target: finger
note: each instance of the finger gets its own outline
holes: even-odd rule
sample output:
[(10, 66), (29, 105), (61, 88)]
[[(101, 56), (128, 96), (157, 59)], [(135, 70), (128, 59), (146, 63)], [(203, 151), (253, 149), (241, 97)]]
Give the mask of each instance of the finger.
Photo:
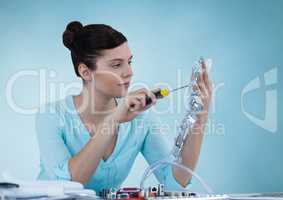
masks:
[(140, 109), (144, 107), (144, 99), (143, 95), (139, 95), (135, 97), (135, 100), (139, 101), (138, 109)]
[(207, 64), (207, 60), (202, 59), (200, 62), (201, 70), (202, 71), (201, 75), (203, 80), (204, 80), (205, 84), (209, 83), (207, 82), (208, 80), (208, 75)]
[(201, 59), (200, 64), (202, 72), (206, 70), (206, 60), (205, 59)]
[[(149, 105), (155, 104), (157, 100), (156, 101), (156, 97), (153, 92), (144, 88), (140, 89), (139, 92), (140, 92), (145, 95), (147, 95), (144, 97), (146, 98), (146, 96), (149, 97), (151, 99), (151, 103)], [(157, 91), (161, 89), (159, 89), (155, 89), (152, 91)], [(146, 104), (146, 101), (145, 102)]]
[(141, 102), (138, 100), (134, 98), (132, 100), (131, 98), (130, 104), (129, 111), (133, 112), (138, 111), (141, 106)]
[(202, 74), (199, 76), (199, 78), (196, 85), (197, 85), (200, 90), (201, 94), (204, 96), (208, 95), (207, 94), (207, 93), (204, 82)]
[(146, 95), (145, 94), (140, 92), (141, 93), (133, 95), (133, 99), (134, 98), (140, 102), (142, 107), (145, 107), (146, 105), (145, 106), (146, 102), (145, 97)]
[(138, 105), (140, 104), (140, 100), (139, 102), (135, 97), (136, 96), (128, 96), (126, 100), (126, 106), (129, 108), (134, 108)]
[(208, 71), (206, 62), (207, 61), (203, 62), (202, 67), (203, 65), (202, 70), (202, 76), (204, 83), (204, 84), (208, 86), (209, 82)]
[(210, 96), (212, 93), (213, 89), (213, 85), (212, 81), (208, 79), (208, 89)]
[[(201, 91), (205, 97), (208, 97), (210, 94), (210, 85), (208, 76), (207, 71), (207, 70), (201, 72), (203, 73), (201, 74), (200, 77), (197, 83)], [(204, 75), (202, 74), (206, 74), (207, 75)], [(207, 80), (204, 80), (205, 79)]]
[(200, 85), (195, 85), (194, 88), (195, 88), (195, 92), (197, 92), (202, 100), (203, 102), (204, 97), (205, 97), (200, 87), (198, 86)]
[(142, 93), (138, 95), (137, 98), (141, 103), (142, 107), (145, 107), (146, 105), (146, 94)]
[(159, 88), (158, 90), (154, 90), (150, 91), (149, 92), (147, 95), (151, 100), (152, 102), (148, 105), (152, 105), (156, 104), (157, 100), (156, 96), (155, 96), (154, 92), (160, 90)]
[(205, 84), (201, 83), (197, 85), (199, 86), (197, 87), (199, 87), (203, 97), (206, 98), (207, 98), (209, 94), (208, 91), (208, 90)]
[[(156, 89), (154, 89), (151, 91), (144, 89), (140, 90), (140, 91), (144, 96), (143, 95), (144, 99), (144, 104), (142, 105), (146, 105), (139, 111), (144, 111), (148, 109), (153, 105), (156, 104), (157, 100), (155, 94), (153, 92), (160, 90), (160, 88)], [(151, 100), (151, 102), (149, 102), (151, 103), (147, 102), (147, 98), (150, 98)]]
[(198, 77), (197, 82), (198, 83), (203, 82), (203, 71), (202, 69)]
[(149, 89), (148, 91), (146, 88), (141, 88), (135, 91), (137, 93), (135, 94), (144, 93), (148, 93)]

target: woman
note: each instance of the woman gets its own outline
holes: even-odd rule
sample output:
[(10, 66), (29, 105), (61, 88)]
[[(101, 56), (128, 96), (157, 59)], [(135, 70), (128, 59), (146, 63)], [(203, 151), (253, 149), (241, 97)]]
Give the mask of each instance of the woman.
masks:
[[(39, 179), (52, 180), (70, 180), (82, 183), (85, 187), (99, 191), (104, 188), (114, 187), (118, 188), (127, 176), (138, 153), (141, 152), (149, 164), (166, 157), (170, 150), (154, 126), (154, 116), (149, 112), (144, 112), (156, 103), (156, 99), (152, 92), (143, 88), (132, 92), (127, 92), (133, 74), (131, 67), (132, 54), (128, 46), (127, 40), (124, 35), (111, 27), (103, 24), (95, 24), (83, 26), (80, 22), (71, 22), (67, 26), (63, 36), (63, 43), (70, 51), (76, 75), (82, 79), (83, 87), (79, 95), (69, 95), (65, 99), (44, 105), (45, 112), (38, 113), (36, 117), (36, 126), (41, 158)], [(198, 82), (198, 86), (194, 88), (200, 93), (204, 104), (204, 112), (198, 115), (196, 126), (186, 141), (181, 155), (183, 164), (191, 169), (195, 168), (199, 156), (211, 95), (211, 84), (209, 80), (205, 65), (203, 63), (203, 71)], [(156, 179), (165, 184), (166, 189), (182, 189), (188, 187), (192, 176), (175, 167), (167, 166), (155, 171)], [(147, 106), (145, 102), (146, 96), (150, 97), (153, 102)], [(124, 97), (118, 104), (116, 100), (117, 97)]]

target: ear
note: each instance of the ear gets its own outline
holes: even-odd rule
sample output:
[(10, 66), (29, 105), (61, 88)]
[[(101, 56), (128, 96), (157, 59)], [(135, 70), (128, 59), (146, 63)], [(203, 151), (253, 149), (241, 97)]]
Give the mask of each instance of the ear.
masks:
[(84, 63), (79, 63), (78, 67), (78, 71), (82, 79), (86, 81), (91, 81), (92, 79), (92, 70), (87, 67)]

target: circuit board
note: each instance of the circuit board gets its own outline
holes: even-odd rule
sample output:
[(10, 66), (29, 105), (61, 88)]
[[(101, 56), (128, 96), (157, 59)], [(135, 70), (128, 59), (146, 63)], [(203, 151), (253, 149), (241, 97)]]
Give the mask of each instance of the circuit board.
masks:
[(116, 190), (118, 189), (113, 188), (107, 189), (103, 189), (100, 193), (100, 199), (119, 200), (158, 200), (162, 199), (173, 200), (173, 199), (184, 200), (192, 199), (197, 200), (227, 200), (229, 199), (227, 195), (200, 195), (192, 192), (178, 191), (165, 191), (164, 189), (164, 185), (162, 184), (157, 185), (159, 186), (150, 187), (146, 189), (134, 188), (123, 188)]

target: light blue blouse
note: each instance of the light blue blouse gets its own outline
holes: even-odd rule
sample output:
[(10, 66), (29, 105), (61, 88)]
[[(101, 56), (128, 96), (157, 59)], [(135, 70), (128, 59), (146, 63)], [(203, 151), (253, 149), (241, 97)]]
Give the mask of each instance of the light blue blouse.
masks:
[[(73, 98), (73, 95), (68, 95), (63, 99), (41, 106), (39, 111), (36, 116), (36, 129), (40, 152), (40, 173), (37, 179), (46, 180), (71, 180), (71, 176), (68, 167), (68, 160), (77, 153), (84, 147), (91, 137), (88, 131), (82, 122), (76, 110)], [(119, 124), (118, 135), (116, 145), (110, 157), (105, 161), (102, 159), (93, 175), (84, 188), (93, 189), (97, 192), (104, 188), (108, 188), (112, 187), (119, 188), (122, 183), (128, 175), (138, 153), (141, 152), (149, 164), (162, 159), (169, 155), (171, 145), (168, 145), (164, 134), (159, 130), (160, 123), (150, 110), (140, 114), (131, 121)], [(159, 182), (164, 184), (166, 190), (181, 190), (188, 189), (190, 183), (184, 188), (177, 182), (172, 173), (172, 166), (167, 165), (157, 170), (154, 173)]]

